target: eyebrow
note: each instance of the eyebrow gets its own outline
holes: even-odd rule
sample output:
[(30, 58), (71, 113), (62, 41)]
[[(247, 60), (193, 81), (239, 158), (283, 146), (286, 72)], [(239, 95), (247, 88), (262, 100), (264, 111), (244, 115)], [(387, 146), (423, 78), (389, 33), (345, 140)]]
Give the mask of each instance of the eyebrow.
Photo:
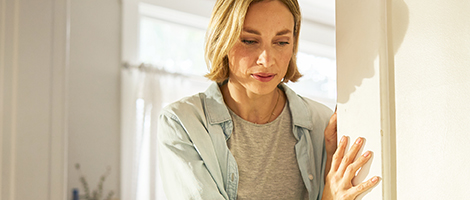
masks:
[[(249, 28), (244, 28), (243, 31), (249, 33), (258, 35), (262, 35), (261, 34), (259, 31)], [(277, 32), (276, 36), (284, 35), (287, 34), (292, 33), (292, 31), (288, 29), (283, 29), (285, 30), (282, 30), (278, 32)]]

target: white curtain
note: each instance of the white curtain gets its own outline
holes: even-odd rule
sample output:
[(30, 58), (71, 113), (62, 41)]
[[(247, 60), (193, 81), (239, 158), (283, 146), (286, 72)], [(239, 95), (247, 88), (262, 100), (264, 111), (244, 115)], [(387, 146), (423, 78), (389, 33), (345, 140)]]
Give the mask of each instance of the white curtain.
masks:
[(161, 108), (168, 104), (184, 97), (204, 91), (210, 84), (210, 82), (201, 77), (197, 77), (166, 72), (155, 67), (142, 65), (138, 67), (124, 67), (121, 72), (121, 96), (122, 124), (121, 149), (122, 153), (121, 170), (121, 198), (128, 200), (166, 200), (162, 187), (158, 171), (156, 139), (158, 118)]

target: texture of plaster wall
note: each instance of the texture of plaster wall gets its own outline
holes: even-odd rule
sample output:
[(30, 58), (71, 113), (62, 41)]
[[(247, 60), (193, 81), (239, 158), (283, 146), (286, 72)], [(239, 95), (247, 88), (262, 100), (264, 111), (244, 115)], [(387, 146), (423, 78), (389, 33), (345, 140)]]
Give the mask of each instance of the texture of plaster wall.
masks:
[[(470, 195), (470, 191), (467, 186), (470, 182), (470, 159), (468, 155), (470, 151), (470, 136), (467, 132), (470, 128), (470, 78), (470, 24), (468, 20), (470, 16), (470, 2), (466, 1), (452, 0), (421, 1), (405, 0), (409, 11), (409, 23), (407, 32), (401, 45), (394, 57), (395, 70), (397, 175), (397, 199), (467, 199)], [(392, 25), (398, 29), (401, 25), (399, 13), (393, 12)], [(399, 10), (399, 6), (392, 4), (394, 9)], [(392, 34), (396, 35), (396, 30), (392, 30)]]

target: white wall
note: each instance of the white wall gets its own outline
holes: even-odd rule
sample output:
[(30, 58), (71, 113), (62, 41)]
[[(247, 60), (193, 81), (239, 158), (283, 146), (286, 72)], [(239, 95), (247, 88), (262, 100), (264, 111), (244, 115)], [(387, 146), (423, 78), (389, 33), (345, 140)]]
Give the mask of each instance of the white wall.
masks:
[[(382, 162), (388, 158), (382, 154), (382, 132), (384, 127), (381, 120), (384, 108), (382, 104), (382, 92), (381, 83), (384, 77), (380, 74), (386, 66), (386, 54), (385, 5), (384, 1), (340, 0), (336, 0), (336, 7), (337, 81), (337, 89), (338, 137), (345, 135), (350, 137), (350, 143), (353, 143), (356, 138), (361, 137), (366, 137), (364, 151), (369, 150), (374, 151), (371, 161), (361, 172), (355, 183), (361, 182), (376, 175), (383, 176)], [(384, 181), (382, 181), (367, 195), (373, 199), (380, 199), (384, 192), (382, 188)]]
[(111, 167), (111, 174), (105, 182), (105, 193), (112, 189), (119, 197), (120, 172), (120, 76), (121, 6), (121, 2), (117, 0), (72, 0), (70, 6), (71, 10), (70, 31), (70, 59), (68, 97), (69, 150), (68, 155), (68, 179), (69, 195), (72, 188), (79, 188), (82, 193), (84, 188), (80, 185), (78, 174), (74, 167), (76, 163), (80, 163), (82, 172), (86, 175), (91, 188), (96, 188), (100, 176), (105, 173), (107, 166)]
[(0, 190), (0, 199), (23, 199), (56, 200), (69, 199), (71, 188), (79, 187), (77, 171), (72, 167), (79, 161), (91, 187), (95, 188), (99, 176), (105, 172), (107, 166), (112, 167), (112, 172), (105, 184), (105, 190), (113, 189), (119, 195), (119, 134), (119, 97), (120, 45), (120, 2), (116, 0), (43, 0), (37, 1), (15, 0), (0, 0)]
[(363, 136), (367, 138), (366, 148), (374, 151), (374, 159), (363, 176), (381, 175), (383, 179), (380, 185), (362, 199), (467, 199), (470, 193), (466, 188), (470, 179), (468, 154), (470, 138), (466, 132), (469, 128), (470, 94), (469, 68), (470, 62), (470, 26), (468, 22), (470, 2), (456, 0), (450, 1), (441, 0), (433, 1), (398, 0), (376, 1), (365, 1), (337, 0), (337, 52), (338, 74), (338, 134), (352, 135), (352, 137)]
[[(422, 1), (404, 0), (409, 11), (409, 24), (403, 41), (394, 58), (395, 66), (396, 120), (397, 180), (397, 199), (468, 199), (470, 195), (468, 188), (470, 181), (470, 157), (468, 156), (470, 139), (468, 132), (470, 128), (470, 22), (470, 5), (470, 1), (448, 0)], [(393, 27), (399, 27), (400, 16), (398, 12), (400, 5), (393, 4)], [(395, 40), (395, 29), (393, 38)]]
[(65, 113), (66, 107), (65, 76), (67, 63), (65, 57), (67, 46), (66, 33), (67, 9), (65, 1), (59, 0), (28, 1), (20, 0), (0, 0), (0, 173), (0, 199), (25, 199), (58, 200), (65, 198), (66, 177), (65, 170), (66, 126)]

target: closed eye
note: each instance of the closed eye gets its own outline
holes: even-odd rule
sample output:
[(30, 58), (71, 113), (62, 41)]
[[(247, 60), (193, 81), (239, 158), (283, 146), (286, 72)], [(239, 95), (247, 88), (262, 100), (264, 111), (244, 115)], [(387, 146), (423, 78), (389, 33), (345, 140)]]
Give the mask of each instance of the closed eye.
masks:
[(242, 40), (242, 43), (249, 45), (251, 44), (255, 44), (258, 42), (254, 40)]

